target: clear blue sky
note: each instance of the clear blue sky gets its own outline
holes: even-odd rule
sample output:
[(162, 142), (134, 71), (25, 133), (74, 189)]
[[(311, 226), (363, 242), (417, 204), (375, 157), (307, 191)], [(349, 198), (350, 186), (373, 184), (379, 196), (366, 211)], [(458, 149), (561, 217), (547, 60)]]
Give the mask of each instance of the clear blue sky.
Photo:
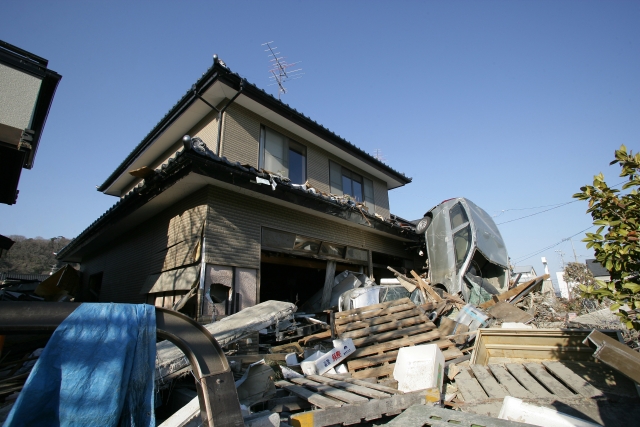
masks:
[[(593, 175), (603, 171), (610, 185), (620, 181), (618, 168), (607, 166), (621, 143), (637, 152), (640, 129), (640, 2), (616, 1), (369, 1), (103, 2), (6, 0), (0, 4), (0, 39), (47, 58), (51, 68), (64, 76), (53, 102), (33, 170), (23, 171), (17, 205), (0, 205), (0, 235), (53, 236), (75, 237), (118, 200), (95, 190), (211, 64), (214, 52), (234, 71), (268, 91), (276, 92), (269, 84), (268, 59), (261, 44), (273, 40), (290, 62), (300, 60), (305, 76), (290, 83), (283, 101), (370, 153), (379, 148), (388, 164), (414, 178), (411, 184), (391, 192), (391, 212), (413, 220), (444, 199), (460, 196), (468, 197), (502, 222), (547, 209), (510, 210), (567, 203), (580, 186), (591, 182)], [(578, 202), (524, 219), (500, 225), (512, 260), (518, 261), (591, 225), (584, 203)], [(531, 264), (541, 273), (540, 256), (546, 256), (554, 272), (562, 267), (557, 250), (564, 251), (566, 261), (574, 258), (568, 241), (516, 264)], [(591, 256), (578, 235), (573, 239), (579, 262)]]

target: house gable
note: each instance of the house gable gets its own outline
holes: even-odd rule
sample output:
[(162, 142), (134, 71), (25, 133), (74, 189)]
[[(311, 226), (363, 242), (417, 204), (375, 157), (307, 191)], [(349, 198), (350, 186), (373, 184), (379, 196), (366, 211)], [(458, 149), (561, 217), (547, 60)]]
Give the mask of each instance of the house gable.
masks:
[[(396, 171), (315, 122), (232, 73), (226, 68), (217, 63), (197, 82), (98, 189), (110, 195), (123, 196), (139, 183), (141, 178), (132, 176), (127, 172), (140, 168), (157, 168), (178, 150), (183, 135), (198, 136), (194, 129), (207, 133), (206, 140), (217, 155), (224, 155), (219, 146), (227, 145), (228, 153), (255, 160), (255, 154), (243, 152), (241, 147), (236, 148), (237, 152), (233, 153), (233, 139), (218, 138), (229, 124), (232, 136), (234, 125), (237, 131), (243, 129), (247, 135), (255, 138), (255, 126), (237, 121), (232, 124), (233, 118), (227, 123), (229, 112), (239, 105), (264, 120), (283, 129), (325, 151), (341, 159), (351, 166), (377, 178), (389, 189), (408, 184), (411, 179)], [(228, 105), (228, 109), (222, 117), (222, 128), (218, 126), (219, 111), (225, 110)]]

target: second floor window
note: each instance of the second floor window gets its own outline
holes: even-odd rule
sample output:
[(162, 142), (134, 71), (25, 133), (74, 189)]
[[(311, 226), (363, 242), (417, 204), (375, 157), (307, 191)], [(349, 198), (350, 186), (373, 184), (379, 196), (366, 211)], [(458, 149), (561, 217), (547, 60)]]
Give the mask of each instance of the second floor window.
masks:
[(340, 195), (347, 194), (357, 201), (363, 203), (368, 207), (372, 214), (375, 207), (374, 203), (373, 186), (372, 180), (355, 173), (337, 163), (330, 161), (330, 185), (332, 194)]
[(293, 184), (303, 184), (306, 180), (306, 147), (279, 133), (263, 126), (261, 130), (260, 147), (260, 163), (259, 167), (269, 172), (281, 175), (290, 179)]

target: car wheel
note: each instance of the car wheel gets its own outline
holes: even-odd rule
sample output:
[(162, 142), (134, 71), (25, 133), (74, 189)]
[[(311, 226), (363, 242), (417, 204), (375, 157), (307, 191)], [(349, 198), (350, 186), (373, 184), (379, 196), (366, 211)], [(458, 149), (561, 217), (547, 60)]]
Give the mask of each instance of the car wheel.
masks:
[(432, 219), (430, 216), (425, 216), (416, 226), (416, 231), (419, 235), (420, 234), (424, 233), (430, 224)]

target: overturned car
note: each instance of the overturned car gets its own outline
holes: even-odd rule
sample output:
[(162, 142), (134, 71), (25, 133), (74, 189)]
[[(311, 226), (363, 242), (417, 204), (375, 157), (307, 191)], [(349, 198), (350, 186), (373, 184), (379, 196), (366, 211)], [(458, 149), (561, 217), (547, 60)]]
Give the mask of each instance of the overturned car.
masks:
[(505, 292), (509, 286), (509, 267), (507, 251), (499, 230), (489, 214), (466, 198), (455, 198), (444, 201), (426, 213), (416, 226), (416, 232), (424, 236), (427, 256), (428, 276), (432, 285), (443, 289), (452, 294), (461, 293), (465, 301), (476, 305), (491, 298), (491, 296)]

